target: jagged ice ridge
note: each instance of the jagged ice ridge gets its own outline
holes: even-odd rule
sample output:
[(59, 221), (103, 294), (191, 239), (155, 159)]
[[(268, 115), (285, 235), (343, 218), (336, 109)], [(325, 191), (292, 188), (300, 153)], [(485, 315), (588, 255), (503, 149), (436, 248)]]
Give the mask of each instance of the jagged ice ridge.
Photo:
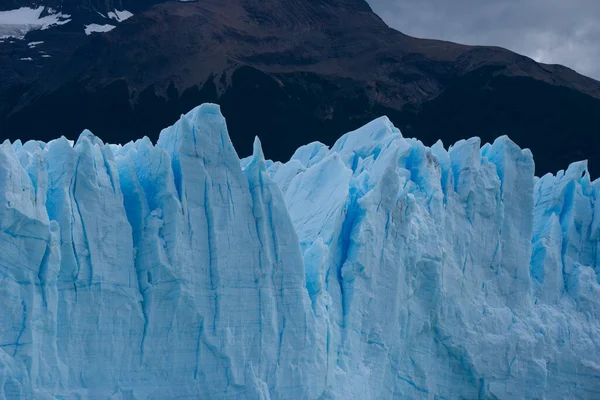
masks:
[(64, 138), (50, 142), (2, 143), (0, 156), (0, 398), (164, 399), (168, 398), (263, 399), (439, 399), (600, 398), (600, 296), (598, 283), (600, 207), (596, 207), (600, 181), (591, 181), (584, 162), (572, 164), (566, 172), (535, 178), (532, 155), (504, 137), (482, 147), (478, 138), (461, 141), (446, 150), (440, 141), (429, 149), (416, 139), (404, 138), (385, 116), (341, 137), (331, 149), (317, 142), (301, 147), (288, 163), (265, 161), (257, 139), (252, 156), (240, 161), (231, 143), (218, 106), (205, 103), (162, 132), (156, 146), (146, 138), (124, 146), (106, 145), (86, 130), (74, 145)]

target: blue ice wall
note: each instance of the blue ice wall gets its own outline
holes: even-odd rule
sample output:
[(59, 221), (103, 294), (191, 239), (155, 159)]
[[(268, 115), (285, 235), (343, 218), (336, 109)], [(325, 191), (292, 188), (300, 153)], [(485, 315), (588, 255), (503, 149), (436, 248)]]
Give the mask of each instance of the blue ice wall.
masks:
[(407, 139), (384, 117), (342, 137), (331, 149), (317, 142), (301, 147), (287, 163), (265, 161), (258, 139), (252, 157), (239, 161), (218, 106), (205, 103), (162, 132), (156, 145), (146, 138), (121, 146), (105, 144), (86, 130), (74, 145), (63, 138), (50, 142), (2, 143), (0, 156), (0, 398), (85, 398), (136, 399), (155, 398), (277, 399), (600, 398), (600, 297), (598, 280), (600, 211), (596, 201), (600, 183), (591, 181), (584, 162), (574, 164), (566, 171), (536, 179), (532, 155), (504, 137), (482, 147), (478, 138), (461, 141), (446, 150), (440, 141), (430, 149), (416, 139)]

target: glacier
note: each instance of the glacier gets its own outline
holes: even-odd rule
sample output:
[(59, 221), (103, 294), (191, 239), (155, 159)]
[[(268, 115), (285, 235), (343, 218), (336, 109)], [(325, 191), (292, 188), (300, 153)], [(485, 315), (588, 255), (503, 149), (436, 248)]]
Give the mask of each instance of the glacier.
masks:
[(156, 145), (146, 138), (122, 146), (107, 144), (85, 130), (74, 144), (63, 138), (48, 142), (4, 142), (0, 147), (0, 393), (2, 399), (416, 399), (600, 399), (600, 208), (597, 204), (600, 180), (592, 181), (583, 161), (555, 174), (535, 178), (533, 156), (505, 137), (483, 146), (478, 138), (462, 140), (446, 149), (440, 141), (430, 148), (416, 139), (404, 138), (385, 116), (341, 137), (331, 148), (317, 142), (300, 147), (287, 163), (266, 161), (257, 138), (251, 157), (240, 160), (227, 134), (226, 123), (217, 104), (201, 104), (162, 132)]

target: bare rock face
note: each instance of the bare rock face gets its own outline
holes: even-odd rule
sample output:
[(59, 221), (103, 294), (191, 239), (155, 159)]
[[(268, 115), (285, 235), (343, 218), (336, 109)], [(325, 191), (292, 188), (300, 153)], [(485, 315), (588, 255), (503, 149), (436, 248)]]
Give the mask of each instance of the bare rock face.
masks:
[[(24, 40), (6, 40), (0, 44), (0, 135), (4, 138), (33, 138), (47, 140), (62, 134), (74, 138), (86, 127), (107, 141), (124, 143), (145, 134), (156, 140), (161, 129), (201, 102), (219, 102), (228, 121), (231, 137), (242, 157), (251, 153), (253, 135), (260, 134), (267, 157), (287, 160), (298, 146), (316, 139), (330, 145), (343, 133), (385, 114), (408, 136), (415, 136), (429, 144), (440, 138), (449, 143), (465, 137), (479, 136), (486, 142), (504, 134), (535, 153), (537, 174), (565, 168), (570, 162), (589, 157), (592, 176), (600, 172), (594, 159), (600, 140), (595, 129), (600, 123), (600, 83), (561, 66), (539, 64), (528, 58), (497, 47), (467, 46), (441, 41), (412, 38), (390, 28), (361, 0), (206, 0), (195, 2), (54, 2), (40, 5), (72, 17), (69, 23), (29, 32)], [(126, 10), (134, 15), (119, 22), (108, 14)], [(25, 6), (29, 3), (8, 3), (2, 9)], [(33, 50), (27, 43), (45, 41)], [(99, 31), (108, 25), (115, 26), (105, 33)], [(85, 35), (92, 23), (96, 32)]]

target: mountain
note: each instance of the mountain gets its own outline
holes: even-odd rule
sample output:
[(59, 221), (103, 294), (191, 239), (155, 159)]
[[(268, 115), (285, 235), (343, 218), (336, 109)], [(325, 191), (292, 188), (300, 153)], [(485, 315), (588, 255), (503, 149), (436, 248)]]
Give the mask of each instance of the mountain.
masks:
[(27, 33), (24, 40), (6, 39), (0, 45), (0, 135), (4, 138), (31, 138), (47, 140), (63, 134), (73, 139), (86, 127), (108, 142), (123, 143), (146, 134), (155, 141), (160, 130), (201, 102), (218, 102), (228, 120), (231, 137), (240, 156), (251, 154), (253, 135), (260, 134), (267, 157), (286, 161), (298, 146), (316, 139), (330, 145), (344, 133), (385, 114), (408, 136), (414, 136), (431, 146), (439, 137), (448, 143), (475, 135), (487, 142), (506, 134), (522, 147), (530, 148), (536, 156), (536, 175), (565, 168), (571, 162), (589, 157), (592, 176), (600, 175), (597, 151), (600, 146), (600, 83), (559, 65), (545, 65), (501, 48), (461, 45), (443, 41), (412, 38), (388, 27), (363, 0), (204, 0), (196, 2), (83, 1), (79, 0), (32, 3), (18, 0), (1, 3), (1, 10), (13, 10), (20, 6), (43, 10), (61, 23), (41, 25)]
[(206, 104), (194, 109), (162, 132), (156, 146), (146, 138), (124, 146), (108, 145), (86, 130), (74, 145), (63, 138), (49, 142), (3, 143), (0, 147), (0, 321), (0, 395), (6, 399), (59, 398), (163, 399), (172, 398), (249, 399), (387, 399), (408, 398), (587, 399), (600, 397), (600, 320), (598, 180), (592, 182), (583, 162), (572, 164), (566, 172), (535, 179), (532, 154), (503, 137), (482, 146), (478, 138), (459, 141), (447, 150), (438, 142), (430, 149), (415, 139), (405, 139), (386, 117), (341, 137), (330, 149), (318, 142), (299, 148), (288, 163), (265, 161), (258, 138), (251, 157), (239, 161), (218, 106)]

